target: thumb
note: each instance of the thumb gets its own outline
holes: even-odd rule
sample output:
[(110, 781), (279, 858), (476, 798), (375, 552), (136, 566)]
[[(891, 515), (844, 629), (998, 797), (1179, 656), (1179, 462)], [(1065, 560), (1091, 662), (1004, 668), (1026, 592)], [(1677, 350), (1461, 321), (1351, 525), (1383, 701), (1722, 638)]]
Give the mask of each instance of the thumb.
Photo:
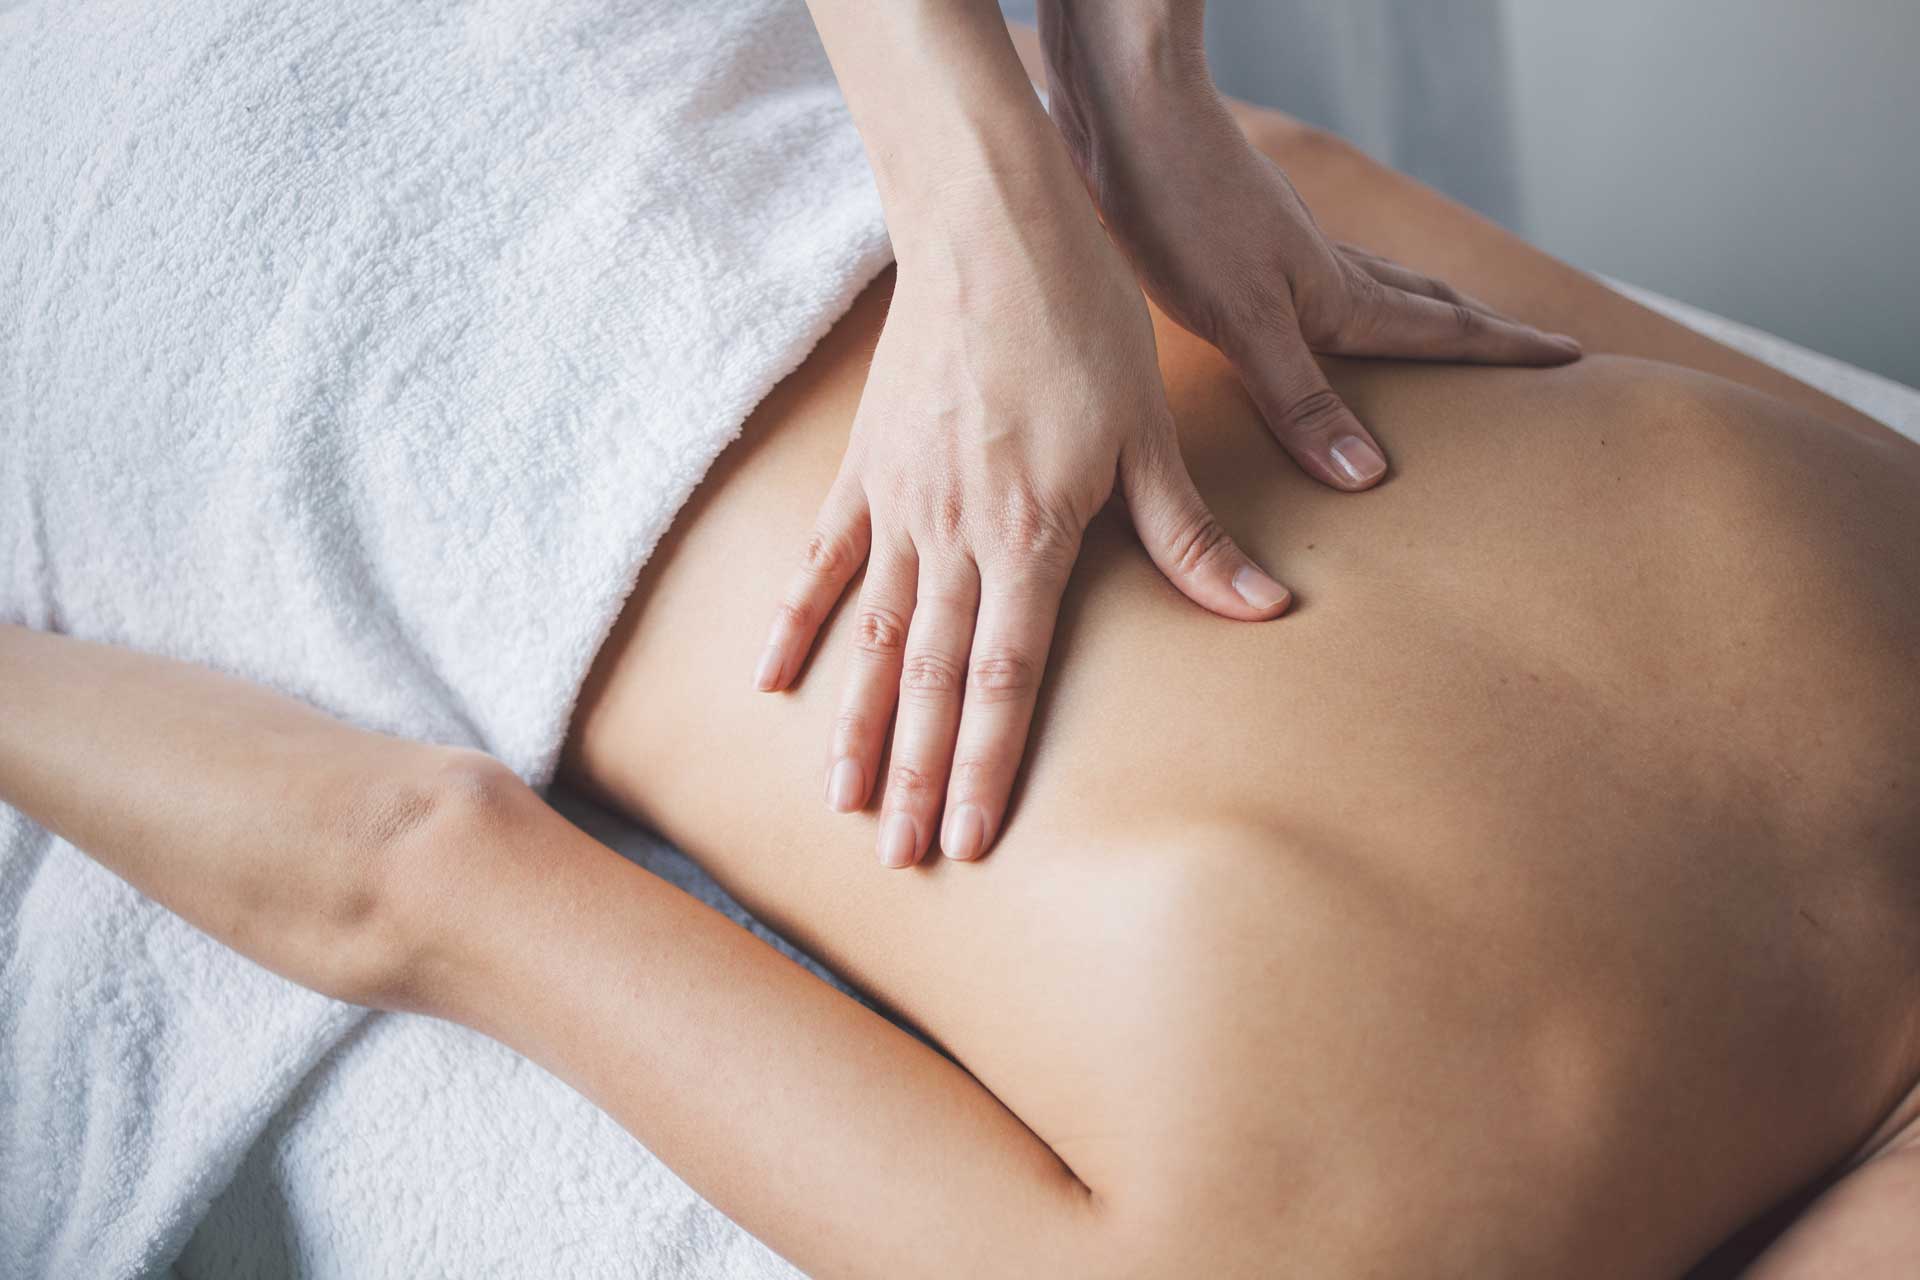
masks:
[(1121, 489), (1130, 517), (1150, 558), (1177, 589), (1204, 608), (1219, 615), (1244, 620), (1259, 620), (1278, 616), (1291, 604), (1291, 594), (1243, 553), (1213, 515), (1195, 487), (1170, 428), (1163, 437), (1137, 446), (1121, 460)]
[(1334, 488), (1351, 491), (1369, 487), (1383, 477), (1388, 466), (1379, 445), (1332, 388), (1299, 331), (1291, 328), (1235, 360), (1247, 388), (1275, 438), (1310, 476)]

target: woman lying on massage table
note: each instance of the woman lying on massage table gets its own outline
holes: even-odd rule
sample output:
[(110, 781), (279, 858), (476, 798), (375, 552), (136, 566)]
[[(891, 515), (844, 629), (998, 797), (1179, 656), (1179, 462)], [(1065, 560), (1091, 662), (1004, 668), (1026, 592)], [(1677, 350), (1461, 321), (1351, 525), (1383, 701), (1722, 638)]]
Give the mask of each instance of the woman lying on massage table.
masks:
[(1548, 371), (1329, 362), (1331, 381), (1394, 459), (1395, 478), (1361, 501), (1314, 482), (1283, 453), (1219, 353), (1156, 315), (1155, 336), (1185, 459), (1210, 510), (1297, 593), (1286, 621), (1254, 626), (1196, 610), (1150, 562), (1116, 504), (1094, 518), (1070, 577), (1015, 800), (987, 858), (876, 868), (877, 813), (839, 816), (820, 804), (818, 759), (839, 707), (833, 677), (878, 636), (842, 609), (777, 699), (741, 679), (846, 444), (890, 294), (884, 280), (756, 414), (655, 556), (583, 693), (568, 752), (570, 776), (674, 838), (738, 897), (940, 1048), (815, 981), (742, 931), (588, 839), (487, 758), (357, 731), (269, 693), (192, 667), (16, 628), (0, 630), (0, 794), (217, 938), (291, 979), (349, 1001), (452, 1018), (497, 1037), (576, 1084), (731, 1216), (820, 1276), (1669, 1275), (1759, 1258), (1764, 1276), (1902, 1274), (1920, 1260), (1920, 449), (1807, 389), (1658, 319), (1337, 143), (1267, 113), (1242, 113), (1250, 137), (1290, 173), (1331, 233), (1452, 281), (1507, 312), (1577, 336), (1589, 358)]

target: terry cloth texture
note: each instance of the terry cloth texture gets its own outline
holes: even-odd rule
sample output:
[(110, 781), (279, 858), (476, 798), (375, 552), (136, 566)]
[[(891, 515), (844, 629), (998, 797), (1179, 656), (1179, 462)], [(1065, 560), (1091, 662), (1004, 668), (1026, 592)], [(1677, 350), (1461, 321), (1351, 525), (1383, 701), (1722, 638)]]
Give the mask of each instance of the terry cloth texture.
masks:
[[(0, 0), (0, 619), (192, 660), (271, 685), (362, 726), (492, 752), (537, 786), (549, 780), (582, 676), (658, 537), (759, 399), (800, 360), (891, 257), (872, 176), (800, 0), (108, 0)], [(12, 810), (0, 809), (0, 1277), (111, 1280), (167, 1268), (271, 1116), (363, 1013), (296, 989), (207, 940)]]

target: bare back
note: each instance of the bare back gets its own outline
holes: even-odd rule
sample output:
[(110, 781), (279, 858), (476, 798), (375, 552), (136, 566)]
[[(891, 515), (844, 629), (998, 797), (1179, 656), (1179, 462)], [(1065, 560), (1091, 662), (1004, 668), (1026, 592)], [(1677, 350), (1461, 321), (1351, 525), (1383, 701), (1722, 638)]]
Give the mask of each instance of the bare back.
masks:
[(850, 637), (844, 610), (794, 693), (774, 701), (749, 690), (753, 621), (773, 596), (843, 443), (885, 299), (878, 288), (756, 416), (648, 570), (584, 697), (573, 757), (580, 774), (685, 847), (747, 904), (936, 1038), (1076, 1170), (1172, 1215), (1240, 1201), (1259, 1230), (1222, 1243), (1222, 1262), (1259, 1270), (1278, 1248), (1308, 1271), (1432, 1258), (1438, 1240), (1459, 1262), (1672, 1272), (1860, 1146), (1914, 1082), (1920, 951), (1920, 449), (1829, 424), (1721, 380), (1634, 360), (1592, 359), (1552, 372), (1337, 365), (1334, 381), (1393, 451), (1396, 478), (1361, 499), (1330, 493), (1296, 474), (1212, 350), (1162, 324), (1161, 355), (1196, 483), (1242, 544), (1283, 571), (1302, 603), (1274, 624), (1228, 623), (1193, 608), (1162, 581), (1113, 512), (1096, 521), (1071, 588), (1006, 842), (986, 861), (889, 874), (873, 865), (871, 819), (834, 816), (819, 797), (834, 691)]

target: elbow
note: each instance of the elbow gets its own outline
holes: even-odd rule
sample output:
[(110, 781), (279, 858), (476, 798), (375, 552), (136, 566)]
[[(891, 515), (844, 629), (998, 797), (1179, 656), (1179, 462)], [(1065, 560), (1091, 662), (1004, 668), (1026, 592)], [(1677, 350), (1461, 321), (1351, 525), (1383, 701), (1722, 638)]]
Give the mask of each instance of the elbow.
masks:
[(526, 816), (529, 804), (544, 807), (528, 786), (502, 762), (477, 751), (434, 747), (417, 771), (400, 782), (387, 839), (396, 849), (415, 848), (425, 842), (437, 850), (448, 851), (450, 842), (476, 844), (497, 836), (504, 827)]
[(434, 1014), (441, 1010), (460, 922), (518, 842), (516, 836), (546, 806), (507, 766), (479, 752), (435, 747), (415, 749), (375, 781), (363, 785), (347, 806), (346, 831), (338, 847), (349, 871), (328, 910), (335, 945), (333, 970), (322, 991), (348, 1002), (381, 1009)]

